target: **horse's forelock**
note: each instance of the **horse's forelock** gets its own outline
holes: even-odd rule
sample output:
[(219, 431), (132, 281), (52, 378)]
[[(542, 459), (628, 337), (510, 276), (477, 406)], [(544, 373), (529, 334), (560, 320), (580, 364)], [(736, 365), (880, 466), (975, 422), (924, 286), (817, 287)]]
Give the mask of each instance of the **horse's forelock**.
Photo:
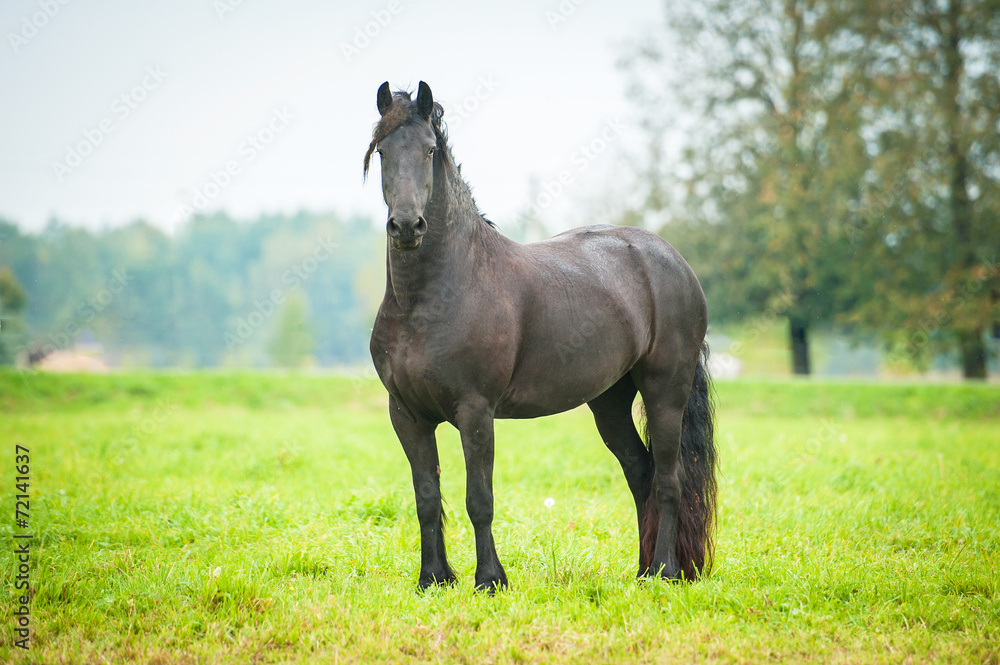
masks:
[[(393, 96), (393, 102), (387, 111), (376, 124), (373, 132), (373, 136), (364, 159), (364, 174), (366, 178), (369, 169), (371, 156), (375, 151), (379, 142), (409, 120), (419, 120), (415, 104), (411, 102), (410, 94), (404, 91), (397, 91)], [(441, 151), (446, 164), (450, 164), (447, 147), (447, 135), (442, 125), (443, 107), (435, 101), (431, 114), (430, 121), (438, 147)]]
[[(391, 106), (376, 124), (373, 132), (373, 136), (364, 159), (364, 173), (367, 177), (371, 157), (375, 150), (378, 143), (409, 119), (409, 104), (404, 102), (399, 98), (397, 93)], [(409, 102), (408, 94), (405, 102)]]

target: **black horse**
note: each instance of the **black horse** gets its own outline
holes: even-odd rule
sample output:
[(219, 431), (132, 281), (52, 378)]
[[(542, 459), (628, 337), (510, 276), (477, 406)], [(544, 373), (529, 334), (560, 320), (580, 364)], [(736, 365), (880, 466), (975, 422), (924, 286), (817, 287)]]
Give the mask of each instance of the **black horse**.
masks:
[[(389, 394), (389, 417), (411, 466), (421, 538), (420, 588), (456, 579), (446, 559), (435, 429), (446, 420), (460, 431), (467, 471), (467, 509), (476, 534), (476, 586), (491, 591), (508, 583), (493, 540), (494, 418), (534, 418), (589, 405), (602, 439), (621, 464), (636, 505), (640, 544), (639, 574), (691, 580), (708, 572), (712, 563), (716, 457), (705, 338), (707, 315), (704, 293), (690, 267), (672, 246), (655, 234), (635, 228), (604, 225), (578, 228), (542, 242), (522, 245), (501, 235), (479, 212), (453, 160), (442, 123), (443, 111), (424, 82), (420, 82), (416, 99), (383, 83), (376, 94), (380, 118), (364, 161), (366, 176), (373, 151), (380, 154), (383, 193), (387, 208), (387, 287), (374, 325), (370, 347), (376, 371)], [(637, 390), (642, 397), (646, 418), (646, 444), (639, 436), (631, 413)]]

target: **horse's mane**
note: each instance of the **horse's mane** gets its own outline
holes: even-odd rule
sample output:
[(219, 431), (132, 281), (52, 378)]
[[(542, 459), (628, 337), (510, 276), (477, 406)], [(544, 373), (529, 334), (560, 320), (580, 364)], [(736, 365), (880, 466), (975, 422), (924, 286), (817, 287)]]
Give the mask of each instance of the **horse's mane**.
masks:
[[(409, 122), (422, 122), (427, 120), (418, 112), (416, 103), (411, 100), (411, 92), (399, 90), (392, 95), (392, 103), (386, 112), (375, 125), (372, 138), (364, 159), (364, 175), (365, 179), (369, 170), (371, 156), (375, 151), (379, 142), (399, 127)], [(430, 117), (430, 124), (434, 134), (437, 152), (449, 172), (455, 174), (453, 191), (460, 198), (467, 198), (472, 208), (487, 225), (496, 229), (495, 224), (483, 215), (471, 195), (469, 186), (460, 175), (460, 166), (455, 170), (449, 145), (446, 126), (443, 122), (444, 109), (439, 103), (434, 102)]]

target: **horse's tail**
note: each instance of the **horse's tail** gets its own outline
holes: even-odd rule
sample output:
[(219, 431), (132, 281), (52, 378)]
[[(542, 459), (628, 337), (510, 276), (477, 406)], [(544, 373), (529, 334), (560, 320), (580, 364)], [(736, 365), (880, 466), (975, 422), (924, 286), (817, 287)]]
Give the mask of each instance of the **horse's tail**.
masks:
[[(714, 443), (714, 407), (712, 402), (711, 381), (707, 366), (709, 351), (706, 343), (700, 355), (692, 387), (683, 416), (680, 443), (680, 460), (683, 472), (676, 547), (676, 559), (685, 580), (692, 580), (711, 571), (714, 557), (713, 530), (716, 518), (716, 475), (717, 455)], [(659, 511), (655, 493), (652, 489), (643, 509), (641, 543), (644, 565), (652, 561), (659, 527)], [(646, 432), (647, 447), (650, 440)]]

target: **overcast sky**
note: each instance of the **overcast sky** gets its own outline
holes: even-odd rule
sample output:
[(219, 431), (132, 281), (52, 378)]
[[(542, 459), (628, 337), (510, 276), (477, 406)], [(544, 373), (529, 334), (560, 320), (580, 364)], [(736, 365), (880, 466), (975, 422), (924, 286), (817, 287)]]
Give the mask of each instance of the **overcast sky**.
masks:
[[(188, 0), (167, 3), (130, 0), (5, 0), (0, 6), (0, 91), (0, 215), (36, 231), (52, 217), (93, 228), (122, 224), (140, 216), (169, 230), (191, 210), (224, 210), (240, 218), (306, 209), (385, 218), (377, 174), (363, 185), (360, 166), (376, 116), (375, 93), (382, 81), (413, 90), (424, 79), (446, 110), (454, 153), (482, 208), (502, 226), (520, 215), (563, 171), (571, 180), (551, 205), (543, 195), (543, 218), (555, 227), (572, 227), (590, 196), (623, 175), (621, 148), (637, 138), (625, 90), (626, 77), (615, 65), (629, 43), (662, 19), (657, 0), (577, 0), (466, 2), (455, 0), (365, 0), (353, 2), (310, 0)], [(609, 147), (599, 154), (580, 152), (581, 146), (601, 147), (606, 138)]]

